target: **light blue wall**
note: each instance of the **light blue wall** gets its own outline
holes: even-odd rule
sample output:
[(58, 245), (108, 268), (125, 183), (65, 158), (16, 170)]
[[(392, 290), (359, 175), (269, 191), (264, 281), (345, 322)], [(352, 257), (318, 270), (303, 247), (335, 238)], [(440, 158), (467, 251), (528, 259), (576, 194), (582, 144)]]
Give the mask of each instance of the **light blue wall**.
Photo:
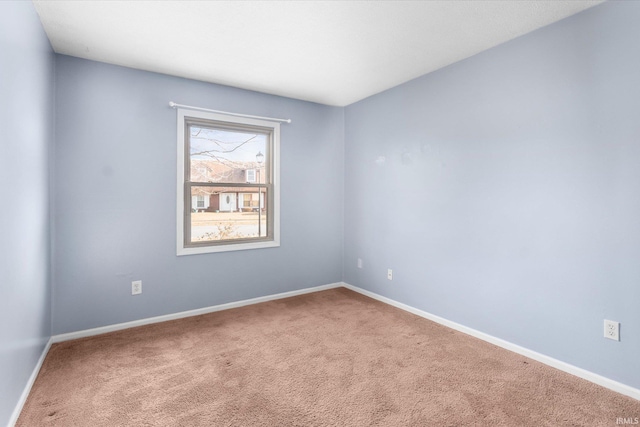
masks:
[(53, 101), (54, 55), (31, 2), (0, 1), (0, 272), (0, 425), (6, 425), (51, 334), (49, 247), (49, 156), (53, 133)]
[[(639, 2), (608, 3), (343, 109), (60, 56), (55, 59), (30, 2), (0, 2), (0, 150), (0, 290), (0, 423), (8, 419), (51, 332), (59, 334), (339, 281), (345, 281), (630, 385), (640, 388), (640, 220), (640, 85)], [(176, 115), (167, 105), (168, 100), (218, 109), (294, 119), (282, 128), (282, 244), (281, 248), (179, 257), (175, 256)], [(618, 343), (601, 338), (604, 317), (622, 322), (622, 341)], [(54, 153), (53, 224), (49, 222), (49, 160)], [(55, 235), (53, 258), (53, 302), (49, 282), (50, 234)], [(143, 279), (144, 294), (131, 297), (130, 281)], [(56, 75), (55, 150), (53, 144), (53, 71)], [(386, 281), (386, 268), (394, 268), (394, 281)], [(356, 258), (364, 259), (364, 269), (356, 269)]]
[[(607, 3), (453, 65), (347, 107), (345, 121), (345, 281), (380, 294), (635, 387), (640, 387), (640, 142), (640, 2), (617, 2)], [(621, 343), (602, 338), (604, 318), (621, 321)], [(394, 281), (386, 280), (386, 268), (394, 268)], [(364, 269), (356, 269), (357, 257), (364, 259)], [(384, 165), (375, 164), (379, 156), (387, 157)]]
[[(64, 333), (336, 282), (342, 280), (344, 113), (342, 109), (57, 55), (55, 223), (56, 236), (54, 266), (55, 289), (53, 305), (54, 334)], [(176, 111), (168, 107), (169, 101), (221, 110), (264, 116), (290, 118), (294, 122), (281, 126), (281, 244), (278, 248), (176, 257)], [(131, 280), (143, 280), (143, 295), (131, 297)]]

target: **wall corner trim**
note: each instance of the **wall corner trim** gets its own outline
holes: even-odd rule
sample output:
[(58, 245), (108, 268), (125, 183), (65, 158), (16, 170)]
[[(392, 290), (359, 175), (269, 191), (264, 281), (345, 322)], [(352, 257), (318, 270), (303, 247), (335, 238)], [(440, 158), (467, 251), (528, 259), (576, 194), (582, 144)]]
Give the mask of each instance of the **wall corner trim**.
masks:
[(49, 338), (36, 364), (19, 399), (9, 420), (8, 427), (13, 427), (16, 423), (19, 417), (28, 397), (38, 375), (45, 359), (51, 346), (53, 342), (53, 338)]
[(564, 362), (493, 336), (410, 306), (361, 288), (343, 282), (342, 286), (353, 291), (411, 313), (487, 342), (537, 361), (549, 366), (578, 377), (640, 401), (640, 390), (630, 386)]

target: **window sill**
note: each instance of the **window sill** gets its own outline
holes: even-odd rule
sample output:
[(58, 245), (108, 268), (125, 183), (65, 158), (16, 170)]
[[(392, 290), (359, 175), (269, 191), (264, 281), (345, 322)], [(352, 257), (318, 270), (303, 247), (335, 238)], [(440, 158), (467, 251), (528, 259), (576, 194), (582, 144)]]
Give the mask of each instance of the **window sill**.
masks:
[(192, 255), (211, 253), (227, 252), (234, 251), (247, 250), (268, 248), (279, 247), (280, 245), (279, 241), (263, 241), (259, 242), (253, 242), (233, 244), (215, 246), (193, 247), (177, 247), (177, 256)]

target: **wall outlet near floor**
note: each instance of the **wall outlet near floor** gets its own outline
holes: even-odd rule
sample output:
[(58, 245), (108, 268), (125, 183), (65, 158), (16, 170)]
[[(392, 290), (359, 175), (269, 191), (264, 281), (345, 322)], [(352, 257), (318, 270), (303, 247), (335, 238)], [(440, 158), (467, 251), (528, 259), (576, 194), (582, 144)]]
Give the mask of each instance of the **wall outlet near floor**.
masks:
[(620, 323), (615, 321), (608, 320), (604, 319), (604, 337), (610, 339), (617, 341), (620, 341), (619, 333)]
[(393, 280), (393, 273), (392, 269), (388, 269), (387, 274), (387, 279), (389, 280)]
[(138, 295), (142, 293), (142, 281), (140, 280), (136, 281), (133, 281), (131, 285), (131, 291), (132, 295)]
[(357, 267), (360, 269), (364, 268), (363, 267), (363, 262), (361, 258), (358, 258), (357, 261)]

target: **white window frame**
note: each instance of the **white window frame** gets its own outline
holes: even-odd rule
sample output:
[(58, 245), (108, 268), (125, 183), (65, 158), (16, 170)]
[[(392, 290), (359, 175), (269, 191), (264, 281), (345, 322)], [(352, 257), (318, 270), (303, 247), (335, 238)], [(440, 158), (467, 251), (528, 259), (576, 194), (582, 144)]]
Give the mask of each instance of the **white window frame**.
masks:
[[(280, 243), (280, 123), (266, 120), (233, 116), (224, 114), (177, 108), (177, 196), (176, 200), (177, 230), (177, 256), (257, 249), (279, 247)], [(184, 245), (185, 213), (185, 152), (188, 142), (185, 138), (185, 121), (188, 118), (202, 119), (239, 125), (257, 126), (271, 129), (272, 133), (271, 152), (273, 188), (273, 227), (272, 240), (264, 240), (252, 242), (245, 241), (236, 243), (232, 241), (222, 244), (218, 243), (214, 245), (193, 247)]]
[[(247, 169), (245, 172), (245, 178), (247, 183), (256, 183), (256, 170), (254, 169)], [(250, 179), (250, 175), (253, 175), (253, 179)]]

